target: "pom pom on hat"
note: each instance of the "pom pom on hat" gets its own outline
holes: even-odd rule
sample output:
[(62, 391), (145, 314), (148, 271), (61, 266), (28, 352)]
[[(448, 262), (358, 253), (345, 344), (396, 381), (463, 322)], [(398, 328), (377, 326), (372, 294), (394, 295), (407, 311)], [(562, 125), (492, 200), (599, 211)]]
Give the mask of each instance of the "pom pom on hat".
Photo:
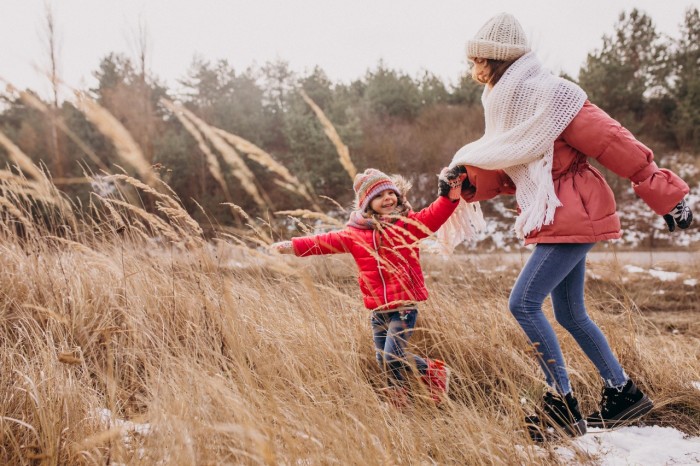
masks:
[(506, 13), (502, 13), (488, 20), (472, 39), (467, 42), (467, 56), (471, 58), (483, 58), (504, 61), (514, 60), (531, 51), (527, 42), (527, 38), (521, 25), (513, 15)]
[(398, 188), (389, 176), (378, 170), (370, 168), (361, 173), (356, 175), (353, 185), (354, 190), (356, 195), (355, 202), (357, 209), (363, 212), (366, 210), (373, 198), (385, 190), (392, 189), (400, 199), (402, 195)]

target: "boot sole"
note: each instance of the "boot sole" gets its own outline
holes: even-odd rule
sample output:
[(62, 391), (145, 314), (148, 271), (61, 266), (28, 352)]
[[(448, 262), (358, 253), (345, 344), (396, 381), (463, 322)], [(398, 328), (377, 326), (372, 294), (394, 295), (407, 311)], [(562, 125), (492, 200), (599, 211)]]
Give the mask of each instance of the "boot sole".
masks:
[(533, 441), (539, 443), (550, 440), (557, 440), (563, 438), (562, 433), (565, 433), (569, 437), (576, 437), (583, 436), (587, 431), (586, 421), (582, 419), (573, 424), (564, 426), (553, 426), (547, 427), (530, 424), (527, 426), (530, 437)]
[(611, 419), (597, 420), (593, 419), (587, 421), (588, 427), (609, 429), (622, 426), (635, 420), (647, 413), (653, 408), (653, 402), (645, 394), (639, 401)]

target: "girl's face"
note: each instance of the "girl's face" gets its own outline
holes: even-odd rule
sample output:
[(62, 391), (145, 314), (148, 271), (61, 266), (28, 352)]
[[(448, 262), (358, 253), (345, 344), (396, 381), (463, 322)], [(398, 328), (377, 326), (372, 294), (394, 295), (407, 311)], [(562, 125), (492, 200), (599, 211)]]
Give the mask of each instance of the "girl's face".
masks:
[(471, 71), (472, 78), (478, 82), (482, 84), (487, 84), (490, 76), (490, 72), (487, 61), (486, 59), (475, 57), (471, 57), (467, 60), (472, 64)]
[(388, 189), (383, 191), (378, 195), (371, 200), (369, 206), (373, 211), (380, 215), (388, 215), (394, 212), (398, 204), (398, 198), (395, 190)]

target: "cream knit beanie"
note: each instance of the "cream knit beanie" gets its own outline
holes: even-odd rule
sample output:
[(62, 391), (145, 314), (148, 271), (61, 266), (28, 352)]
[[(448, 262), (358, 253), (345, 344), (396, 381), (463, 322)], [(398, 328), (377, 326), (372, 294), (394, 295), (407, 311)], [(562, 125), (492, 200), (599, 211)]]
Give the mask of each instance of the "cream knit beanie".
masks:
[(521, 25), (513, 15), (506, 13), (502, 13), (487, 21), (473, 38), (467, 42), (467, 56), (471, 58), (483, 58), (499, 60), (503, 61), (514, 60), (529, 52), (530, 50), (525, 33)]

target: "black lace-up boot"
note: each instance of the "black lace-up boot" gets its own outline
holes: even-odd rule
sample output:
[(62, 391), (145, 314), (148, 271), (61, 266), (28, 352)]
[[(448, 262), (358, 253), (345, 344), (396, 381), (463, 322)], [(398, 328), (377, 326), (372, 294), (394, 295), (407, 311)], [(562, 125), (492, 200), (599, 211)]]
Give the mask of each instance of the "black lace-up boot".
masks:
[(586, 424), (580, 412), (576, 398), (570, 393), (563, 398), (558, 394), (547, 392), (544, 397), (540, 415), (528, 416), (526, 419), (526, 424), (531, 438), (535, 441), (539, 442), (543, 441), (548, 437), (555, 437), (563, 432), (565, 434), (574, 437), (582, 435), (586, 433)]
[(605, 428), (613, 428), (638, 418), (650, 411), (653, 406), (653, 402), (637, 387), (631, 379), (621, 389), (604, 387), (602, 391), (602, 399), (600, 405), (600, 410), (593, 413), (587, 417), (587, 422), (589, 427)]

